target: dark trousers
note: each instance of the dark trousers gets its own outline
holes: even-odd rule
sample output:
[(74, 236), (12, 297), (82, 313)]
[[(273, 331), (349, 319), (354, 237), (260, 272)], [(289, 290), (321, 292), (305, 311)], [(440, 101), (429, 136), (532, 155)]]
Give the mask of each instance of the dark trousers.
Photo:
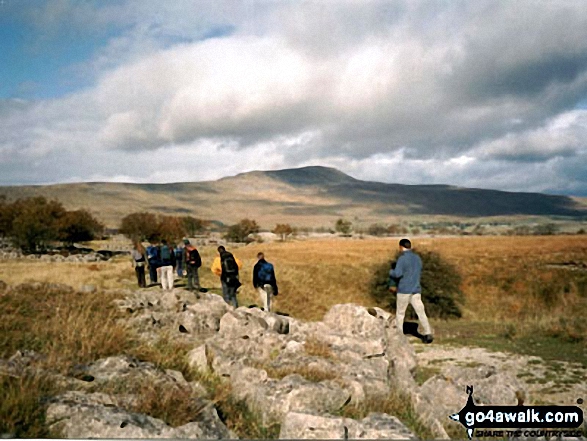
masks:
[(238, 307), (237, 296), (237, 287), (228, 286), (226, 282), (225, 281), (221, 281), (222, 287), (223, 297), (226, 303), (233, 306), (236, 308)]
[(190, 290), (194, 290), (199, 291), (200, 287), (198, 268), (189, 264), (187, 264), (187, 289)]
[(156, 284), (157, 282), (157, 265), (154, 263), (150, 263), (149, 265), (149, 269), (150, 283), (152, 284)]
[(142, 288), (146, 287), (145, 268), (144, 266), (139, 266), (135, 267), (135, 269), (136, 274), (137, 278), (138, 286)]

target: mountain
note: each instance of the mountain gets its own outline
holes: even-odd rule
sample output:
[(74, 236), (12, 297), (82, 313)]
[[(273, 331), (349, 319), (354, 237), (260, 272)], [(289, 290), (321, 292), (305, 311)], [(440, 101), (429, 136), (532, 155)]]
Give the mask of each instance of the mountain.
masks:
[(500, 216), (562, 216), (575, 218), (587, 216), (587, 203), (581, 199), (554, 195), (465, 188), (443, 185), (403, 185), (359, 180), (332, 168), (314, 166), (272, 171), (255, 171), (206, 182), (160, 184), (97, 183), (60, 184), (56, 185), (0, 187), (0, 193), (11, 199), (40, 195), (60, 200), (68, 210), (86, 208), (111, 227), (116, 227), (124, 215), (139, 211), (150, 211), (173, 215), (187, 215), (233, 223), (245, 217), (255, 219), (264, 227), (272, 227), (277, 223), (288, 223), (301, 226), (330, 226), (336, 219), (343, 217), (359, 223), (387, 222), (395, 216), (445, 216), (454, 218)]

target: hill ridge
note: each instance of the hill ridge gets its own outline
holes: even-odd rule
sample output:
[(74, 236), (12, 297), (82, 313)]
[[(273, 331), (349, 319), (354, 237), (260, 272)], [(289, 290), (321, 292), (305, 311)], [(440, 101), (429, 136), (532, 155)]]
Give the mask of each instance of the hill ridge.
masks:
[(339, 218), (348, 218), (357, 224), (388, 222), (390, 217), (411, 216), (483, 217), (496, 216), (561, 216), (580, 218), (587, 217), (587, 202), (576, 198), (538, 193), (516, 192), (461, 187), (444, 184), (423, 185), (390, 183), (360, 180), (331, 167), (309, 166), (297, 168), (246, 172), (212, 181), (164, 183), (109, 183), (103, 182), (56, 184), (50, 185), (0, 187), (0, 195), (5, 195), (11, 200), (24, 197), (39, 196), (60, 200), (67, 209), (87, 209), (112, 227), (116, 227), (125, 215), (139, 211), (149, 211), (172, 215), (188, 215), (232, 224), (245, 217), (256, 219), (264, 227), (285, 223), (301, 226), (319, 226), (330, 225)]

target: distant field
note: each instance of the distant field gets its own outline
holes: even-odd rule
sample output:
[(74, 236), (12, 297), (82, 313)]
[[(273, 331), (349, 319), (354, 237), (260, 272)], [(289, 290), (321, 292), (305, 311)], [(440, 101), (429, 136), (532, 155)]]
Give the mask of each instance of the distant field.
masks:
[[(463, 277), (462, 287), (465, 294), (464, 320), (500, 322), (513, 319), (519, 323), (545, 323), (562, 317), (573, 318), (578, 311), (587, 311), (587, 235), (561, 236), (500, 237), (446, 237), (414, 239), (414, 248), (436, 251), (456, 266)], [(368, 289), (375, 266), (392, 258), (397, 248), (397, 239), (338, 239), (334, 240), (311, 240), (255, 244), (233, 249), (234, 253), (245, 262), (241, 277), (244, 285), (238, 293), (243, 303), (257, 303), (257, 296), (250, 283), (252, 269), (257, 251), (265, 251), (268, 260), (275, 264), (281, 294), (275, 299), (275, 306), (284, 313), (310, 320), (319, 320), (333, 304), (351, 302), (367, 306), (373, 304)], [(106, 288), (135, 286), (130, 261), (118, 259), (116, 261), (96, 264), (48, 263), (26, 261), (0, 262), (0, 280), (13, 284), (29, 280), (68, 283), (76, 287), (88, 282)], [(220, 289), (219, 280), (208, 270), (216, 253), (214, 246), (201, 249), (204, 265), (200, 272), (203, 286), (213, 289)]]

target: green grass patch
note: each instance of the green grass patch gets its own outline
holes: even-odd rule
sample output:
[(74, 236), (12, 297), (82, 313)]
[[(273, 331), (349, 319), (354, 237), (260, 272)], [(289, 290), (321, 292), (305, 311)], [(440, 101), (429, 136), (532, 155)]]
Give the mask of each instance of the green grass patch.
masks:
[(441, 368), (435, 367), (417, 366), (414, 375), (414, 379), (418, 385), (424, 384), (428, 379), (433, 377), (441, 372)]
[[(539, 357), (548, 361), (558, 361), (575, 362), (587, 368), (587, 352), (583, 341), (573, 341), (548, 335), (540, 331), (521, 333), (514, 338), (509, 338), (503, 335), (503, 324), (488, 322), (470, 322), (462, 320), (458, 321), (438, 321), (434, 324), (435, 330), (435, 340), (440, 344), (445, 344), (461, 346), (476, 346), (485, 348), (492, 351), (506, 352)], [(542, 361), (530, 360), (528, 364), (538, 364)]]

